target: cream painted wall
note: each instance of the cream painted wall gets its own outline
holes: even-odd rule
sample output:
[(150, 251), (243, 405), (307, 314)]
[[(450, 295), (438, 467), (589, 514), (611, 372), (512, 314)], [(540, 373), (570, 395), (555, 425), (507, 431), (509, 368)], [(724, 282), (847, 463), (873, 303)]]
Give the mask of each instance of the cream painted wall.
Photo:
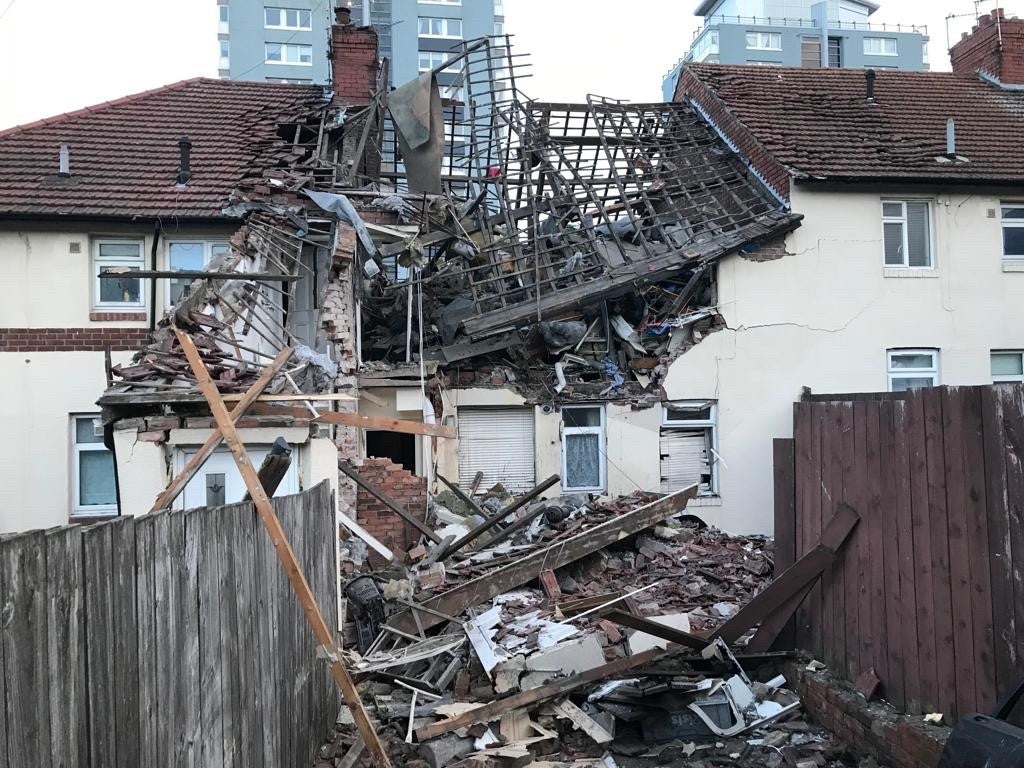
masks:
[[(103, 352), (0, 352), (0, 381), (4, 381), (4, 396), (0, 400), (0, 422), (5, 425), (4, 439), (0, 443), (0, 532), (11, 532), (66, 524), (71, 507), (71, 472), (72, 450), (70, 414), (98, 414), (95, 402), (105, 388), (104, 357)], [(114, 364), (130, 360), (131, 353), (113, 353)]]
[[(932, 195), (936, 269), (912, 272), (887, 272), (883, 267), (880, 201), (883, 197), (930, 197), (917, 190), (879, 189), (868, 191), (815, 190), (795, 185), (792, 197), (793, 210), (806, 216), (802, 227), (788, 237), (786, 257), (774, 261), (754, 262), (735, 256), (722, 261), (718, 269), (720, 309), (729, 327), (708, 337), (672, 364), (664, 386), (669, 399), (712, 398), (719, 401), (719, 450), (724, 461), (719, 471), (722, 506), (709, 520), (732, 532), (771, 532), (773, 524), (772, 438), (792, 436), (792, 405), (806, 385), (817, 393), (845, 393), (887, 390), (886, 350), (898, 347), (931, 347), (940, 349), (940, 383), (962, 385), (991, 383), (990, 350), (1024, 348), (1024, 273), (1004, 272), (1001, 259), (1002, 242), (998, 212), (1001, 195), (970, 190)], [(1008, 190), (1002, 199), (1024, 197), (1024, 190)]]

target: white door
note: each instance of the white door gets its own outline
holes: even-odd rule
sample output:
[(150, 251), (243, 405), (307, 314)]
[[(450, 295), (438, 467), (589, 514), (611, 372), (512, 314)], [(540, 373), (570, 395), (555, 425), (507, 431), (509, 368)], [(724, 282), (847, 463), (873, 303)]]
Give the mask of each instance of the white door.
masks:
[(509, 492), (520, 493), (531, 490), (535, 484), (534, 412), (532, 408), (459, 408), (458, 413), (459, 455), (459, 475), (461, 488), (469, 488), (478, 470), (484, 472), (480, 489), (487, 489), (500, 482)]
[[(247, 490), (229, 451), (216, 451), (205, 463), (197, 474), (188, 484), (179, 498), (180, 508), (188, 509), (237, 503), (243, 499)], [(298, 492), (297, 468), (297, 452), (293, 448), (292, 463), (277, 490), (275, 496), (290, 495)], [(249, 457), (257, 470), (269, 452), (269, 448), (248, 448)], [(195, 451), (185, 450), (178, 453), (178, 471), (195, 455)]]

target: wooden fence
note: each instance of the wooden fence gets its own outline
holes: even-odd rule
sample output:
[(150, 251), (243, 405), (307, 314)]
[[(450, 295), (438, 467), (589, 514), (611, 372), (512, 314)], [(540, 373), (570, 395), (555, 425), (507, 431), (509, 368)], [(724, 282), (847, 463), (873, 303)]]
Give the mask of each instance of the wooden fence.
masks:
[[(324, 662), (316, 658), (315, 643), (267, 536), (249, 503), (230, 506), (123, 518), (89, 527), (74, 526), (14, 535), (0, 541), (0, 660), (3, 672), (0, 679), (0, 768), (82, 768), (308, 766), (338, 713), (339, 699)], [(332, 495), (326, 482), (302, 494), (275, 499), (273, 503), (329, 623), (336, 626), (335, 534)]]
[(990, 387), (944, 387), (902, 394), (813, 396), (795, 404), (794, 439), (775, 442), (776, 526), (782, 568), (810, 548), (839, 503), (846, 502), (859, 512), (861, 521), (833, 568), (826, 571), (797, 614), (795, 642), (851, 681), (872, 667), (882, 683), (881, 696), (908, 713), (943, 712), (950, 720), (968, 712), (991, 710), (997, 698), (1020, 681), (1024, 669), (1024, 385), (999, 385)]

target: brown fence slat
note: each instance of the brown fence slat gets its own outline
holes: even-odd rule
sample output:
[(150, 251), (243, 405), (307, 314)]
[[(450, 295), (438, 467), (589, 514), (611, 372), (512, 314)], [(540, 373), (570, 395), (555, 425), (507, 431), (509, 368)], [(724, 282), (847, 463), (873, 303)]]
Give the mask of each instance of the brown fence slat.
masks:
[(113, 583), (111, 543), (111, 525), (104, 523), (83, 530), (86, 621), (86, 652), (88, 676), (89, 748), (90, 766), (116, 766), (115, 732), (117, 724), (113, 716), (115, 690), (113, 643), (114, 620), (113, 615)]
[(139, 680), (138, 688), (139, 720), (139, 743), (138, 752), (141, 765), (157, 765), (157, 752), (158, 748), (157, 725), (160, 719), (158, 709), (156, 634), (156, 551), (155, 532), (157, 515), (145, 515), (135, 520), (136, 628)]
[(175, 726), (173, 734), (175, 768), (193, 768), (202, 764), (202, 720), (201, 707), (202, 685), (202, 655), (200, 645), (200, 623), (201, 607), (199, 562), (204, 532), (203, 517), (209, 517), (202, 509), (192, 512), (172, 512), (171, 541), (176, 547), (173, 558), (180, 597), (176, 606), (175, 617), (178, 629), (174, 642), (174, 650), (182, 661), (174, 698), (176, 703)]
[(881, 498), (879, 531), (882, 538), (883, 580), (883, 593), (881, 600), (884, 606), (885, 625), (886, 631), (884, 637), (879, 638), (880, 644), (876, 651), (884, 660), (885, 668), (876, 667), (880, 678), (883, 682), (883, 696), (900, 709), (905, 707), (903, 637), (900, 610), (899, 534), (894, 513), (898, 478), (901, 473), (896, 461), (894, 423), (895, 401), (882, 401), (879, 410), (879, 443), (881, 474)]
[[(797, 482), (796, 487), (797, 508), (799, 512), (795, 521), (795, 554), (798, 558), (807, 551), (809, 544), (806, 530), (810, 496), (816, 491), (811, 484), (813, 469), (811, 463), (811, 444), (810, 433), (813, 410), (811, 404), (799, 402), (794, 404), (794, 430), (796, 450), (795, 461)], [(794, 624), (801, 647), (806, 650), (810, 648), (808, 614), (809, 610), (808, 599), (800, 605), (795, 617)]]
[(1004, 419), (1004, 454), (1007, 458), (1005, 465), (1006, 477), (1009, 542), (1009, 557), (1012, 567), (1013, 598), (1011, 603), (1014, 607), (1014, 622), (1016, 630), (1012, 646), (1015, 665), (1014, 677), (1008, 680), (1001, 681), (1004, 695), (1024, 674), (1024, 594), (1024, 457), (1024, 386), (999, 387)]
[[(790, 438), (778, 438), (773, 440), (774, 529), (775, 545), (775, 565), (778, 572), (783, 571), (794, 563), (796, 558), (796, 531), (795, 440)], [(782, 648), (787, 647), (792, 648), (795, 644), (795, 629), (792, 621), (780, 632), (774, 647)]]
[(219, 515), (204, 514), (194, 516), (200, 528), (198, 559), (199, 591), (199, 645), (201, 738), (200, 765), (226, 765), (224, 751), (224, 722), (222, 712), (227, 703), (223, 694), (221, 646), (223, 637), (221, 625), (221, 548), (219, 544), (221, 525)]
[(893, 408), (894, 464), (897, 475), (894, 494), (896, 538), (898, 542), (898, 564), (899, 616), (901, 637), (891, 639), (900, 649), (904, 695), (904, 709), (909, 713), (918, 715), (921, 711), (920, 674), (916, 611), (917, 599), (915, 582), (916, 572), (912, 511), (910, 441), (907, 407), (906, 402), (895, 402)]
[[(821, 404), (808, 404), (811, 412), (809, 458), (809, 469), (810, 473), (806, 513), (804, 517), (802, 554), (811, 550), (819, 539), (822, 527), (821, 498), (821, 475), (822, 469), (821, 454), (822, 412), (823, 408)], [(822, 592), (820, 579), (812, 588), (805, 603), (807, 610), (806, 614), (808, 643), (813, 653), (819, 657), (825, 655), (822, 643)]]
[(117, 722), (115, 730), (117, 768), (139, 768), (139, 673), (138, 642), (136, 632), (136, 585), (135, 580), (136, 552), (135, 517), (123, 517), (105, 524), (111, 528), (111, 567), (113, 574), (113, 616), (114, 620), (112, 642), (114, 656), (115, 718)]
[[(854, 679), (871, 666), (870, 608), (868, 594), (868, 576), (871, 565), (869, 559), (869, 532), (867, 526), (857, 526), (849, 545), (856, 555), (855, 601), (852, 606), (848, 601), (847, 608), (854, 622), (852, 636), (857, 639), (856, 653), (851, 655), (852, 664), (849, 674)], [(853, 504), (855, 510), (864, 518), (869, 504), (869, 489), (867, 455), (867, 401), (858, 401), (853, 404), (855, 444), (855, 486), (856, 500)]]
[(240, 686), (239, 649), (240, 642), (237, 617), (237, 599), (235, 571), (241, 567), (234, 545), (234, 531), (242, 504), (235, 504), (223, 508), (218, 516), (218, 535), (217, 558), (219, 562), (220, 616), (221, 640), (219, 644), (221, 662), (220, 671), (223, 702), (221, 724), (223, 737), (225, 765), (234, 765), (242, 762)]
[[(820, 498), (819, 505), (820, 523), (822, 527), (830, 520), (837, 506), (835, 495), (837, 489), (832, 485), (832, 476), (833, 406), (829, 403), (816, 404), (820, 425), (820, 453), (821, 481), (819, 487)], [(821, 656), (830, 655), (835, 649), (834, 614), (835, 602), (835, 582), (832, 566), (824, 568), (819, 581), (821, 605), (820, 614)]]
[(868, 501), (866, 508), (867, 523), (865, 530), (868, 553), (867, 588), (868, 625), (859, 630), (868, 637), (869, 657), (863, 663), (874, 669), (880, 680), (888, 680), (887, 637), (885, 598), (884, 542), (886, 522), (882, 507), (882, 461), (880, 423), (880, 401), (865, 403), (866, 427), (866, 454), (868, 490)]
[[(836, 649), (843, 654), (835, 659), (838, 671), (842, 674), (851, 675), (854, 664), (853, 659), (857, 651), (856, 631), (857, 627), (857, 549), (855, 544), (849, 542), (839, 554), (838, 563), (842, 572), (844, 609), (842, 614), (844, 634), (844, 642), (842, 648)], [(854, 415), (852, 403), (843, 402), (840, 409), (843, 490), (842, 501), (856, 510), (858, 505), (857, 474)], [(853, 536), (858, 535), (855, 530)]]

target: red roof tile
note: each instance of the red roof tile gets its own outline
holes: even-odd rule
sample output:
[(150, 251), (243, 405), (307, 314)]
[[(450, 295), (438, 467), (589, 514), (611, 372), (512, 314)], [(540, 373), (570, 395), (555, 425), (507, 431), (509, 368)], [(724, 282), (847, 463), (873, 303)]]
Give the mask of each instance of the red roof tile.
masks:
[[(233, 188), (245, 176), (264, 143), (275, 138), (277, 124), (299, 115), (321, 103), (323, 89), (315, 86), (244, 82), (200, 78), (184, 81), (0, 132), (0, 215), (219, 217)], [(178, 139), (186, 135), (191, 141), (191, 178), (184, 189), (175, 188), (179, 159)], [(57, 176), (59, 146), (69, 144), (71, 177)]]
[[(1019, 183), (1024, 181), (1024, 157), (1019, 150), (1024, 144), (1024, 91), (1006, 91), (972, 76), (926, 72), (876, 71), (875, 102), (867, 102), (865, 70), (847, 69), (810, 69), (690, 64), (681, 80), (680, 91), (699, 102), (714, 97), (753, 135), (761, 146), (798, 176), (838, 180), (940, 180), (970, 183)], [(956, 126), (957, 154), (971, 160), (967, 163), (942, 163), (935, 160), (946, 153), (946, 119), (953, 118)]]

